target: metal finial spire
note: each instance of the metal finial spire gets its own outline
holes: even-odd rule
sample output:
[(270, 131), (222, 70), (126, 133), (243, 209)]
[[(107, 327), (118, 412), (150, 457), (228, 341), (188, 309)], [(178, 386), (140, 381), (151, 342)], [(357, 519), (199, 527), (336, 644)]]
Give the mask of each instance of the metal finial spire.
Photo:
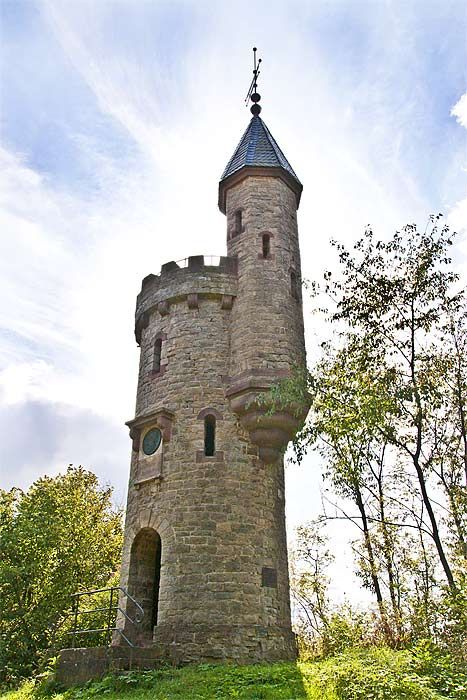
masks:
[(261, 111), (261, 106), (258, 104), (261, 98), (260, 94), (257, 91), (257, 79), (260, 73), (259, 67), (263, 59), (256, 60), (256, 54), (257, 48), (255, 47), (253, 48), (254, 58), (253, 79), (252, 79), (245, 101), (247, 107), (250, 99), (253, 103), (250, 109), (251, 113), (255, 116), (259, 115)]

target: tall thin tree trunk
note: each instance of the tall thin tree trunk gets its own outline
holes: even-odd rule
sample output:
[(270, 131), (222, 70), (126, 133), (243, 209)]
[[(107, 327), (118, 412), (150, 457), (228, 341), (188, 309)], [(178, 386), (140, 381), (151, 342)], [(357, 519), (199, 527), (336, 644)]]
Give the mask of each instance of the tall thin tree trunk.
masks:
[(368, 520), (364, 503), (359, 485), (355, 483), (354, 487), (356, 503), (361, 516), (365, 547), (366, 548), (370, 569), (370, 574), (374, 591), (376, 596), (381, 619), (387, 640), (393, 644), (393, 637), (391, 629), (388, 623), (384, 601), (379, 580), (371, 536), (368, 524)]
[(377, 478), (378, 488), (378, 501), (380, 514), (380, 518), (383, 537), (383, 549), (385, 562), (388, 575), (388, 584), (391, 603), (399, 640), (402, 636), (401, 612), (397, 602), (395, 578), (394, 574), (392, 556), (391, 557), (392, 546), (385, 515), (384, 492), (381, 472)]
[(453, 335), (456, 354), (456, 396), (458, 404), (459, 417), (460, 421), (461, 438), (463, 445), (463, 456), (465, 479), (465, 485), (467, 488), (467, 424), (465, 412), (465, 398), (463, 394), (462, 367), (463, 354), (460, 350), (458, 340), (454, 330)]
[(422, 437), (423, 411), (417, 383), (415, 360), (415, 331), (414, 306), (412, 301), (411, 310), (411, 352), (410, 365), (411, 377), (415, 400), (416, 410), (415, 420), (416, 434), (416, 448), (412, 458), (420, 486), (423, 502), (429, 517), (433, 537), (440, 561), (450, 588), (452, 591), (456, 591), (455, 581), (440, 538), (438, 525), (432, 504), (428, 494), (425, 477), (420, 462), (420, 456), (422, 452)]

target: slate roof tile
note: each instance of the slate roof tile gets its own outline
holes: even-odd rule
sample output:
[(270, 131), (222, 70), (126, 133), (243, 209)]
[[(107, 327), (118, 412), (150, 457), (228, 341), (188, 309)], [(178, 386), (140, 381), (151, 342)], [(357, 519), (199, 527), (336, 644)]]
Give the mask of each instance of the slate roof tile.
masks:
[(293, 169), (262, 119), (258, 116), (253, 116), (234, 153), (227, 165), (221, 177), (221, 182), (234, 173), (246, 166), (261, 167), (280, 167), (287, 171), (299, 184), (301, 184)]

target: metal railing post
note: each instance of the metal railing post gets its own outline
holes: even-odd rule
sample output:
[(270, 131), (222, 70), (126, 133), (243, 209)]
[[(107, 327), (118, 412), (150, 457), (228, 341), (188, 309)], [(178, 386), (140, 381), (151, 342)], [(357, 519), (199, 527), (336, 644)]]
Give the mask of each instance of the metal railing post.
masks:
[(111, 627), (112, 621), (113, 599), (113, 594), (114, 590), (113, 586), (110, 590), (109, 608), (108, 613), (107, 627), (108, 627), (106, 635), (107, 640), (107, 644), (110, 644), (111, 640)]
[[(112, 640), (112, 632), (116, 631), (120, 636), (129, 646), (133, 647), (134, 645), (126, 635), (124, 629), (117, 628), (117, 619), (113, 625), (113, 614), (121, 613), (123, 619), (132, 625), (136, 627), (141, 624), (144, 617), (144, 610), (140, 604), (122, 587), (108, 587), (110, 588), (99, 589), (88, 591), (83, 591), (72, 595), (73, 602), (72, 607), (73, 624), (72, 631), (67, 634), (72, 634), (72, 648), (75, 648), (76, 635), (80, 634), (95, 633), (105, 633), (106, 644), (110, 644)], [(107, 612), (107, 623), (105, 627), (99, 628), (94, 628), (78, 629), (78, 615), (92, 614), (98, 612)], [(110, 597), (108, 606), (79, 610), (79, 601), (82, 596), (89, 596), (110, 591)], [(118, 597), (119, 592), (133, 603), (135, 610), (134, 617), (131, 617), (124, 609), (120, 607)], [(115, 603), (115, 595), (117, 595), (117, 599)]]
[(75, 648), (75, 644), (77, 627), (78, 619), (79, 599), (76, 595), (73, 599), (74, 616), (73, 627), (72, 644), (72, 648)]

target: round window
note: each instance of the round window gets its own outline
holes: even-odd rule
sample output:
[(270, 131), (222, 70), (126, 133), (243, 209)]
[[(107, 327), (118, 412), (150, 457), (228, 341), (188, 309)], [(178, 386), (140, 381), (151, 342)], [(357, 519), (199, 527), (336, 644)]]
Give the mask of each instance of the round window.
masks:
[(151, 455), (155, 453), (159, 447), (161, 443), (162, 439), (162, 434), (160, 430), (155, 428), (147, 432), (143, 439), (142, 448), (145, 455)]

